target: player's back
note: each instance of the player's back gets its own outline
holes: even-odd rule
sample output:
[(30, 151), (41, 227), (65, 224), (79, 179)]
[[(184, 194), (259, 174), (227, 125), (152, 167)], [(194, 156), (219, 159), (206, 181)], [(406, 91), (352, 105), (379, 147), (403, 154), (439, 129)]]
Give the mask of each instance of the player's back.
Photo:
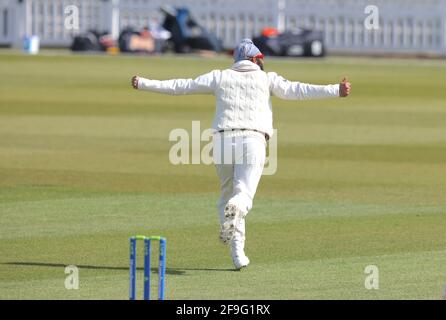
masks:
[(264, 132), (271, 132), (272, 112), (270, 100), (269, 82), (267, 74), (263, 71), (258, 69), (253, 69), (245, 68), (240, 70), (228, 69), (221, 71), (220, 80), (215, 92), (216, 100), (216, 114), (213, 127), (217, 129), (227, 129), (238, 128), (255, 129)]

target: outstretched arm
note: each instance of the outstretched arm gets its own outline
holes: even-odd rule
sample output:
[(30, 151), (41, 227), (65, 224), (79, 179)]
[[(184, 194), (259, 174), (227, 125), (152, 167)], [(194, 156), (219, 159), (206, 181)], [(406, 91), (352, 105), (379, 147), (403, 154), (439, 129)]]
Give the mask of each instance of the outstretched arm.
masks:
[(270, 84), (270, 90), (272, 94), (280, 98), (292, 100), (293, 99), (299, 100), (308, 99), (319, 99), (337, 97), (347, 97), (350, 93), (351, 85), (345, 77), (340, 84), (326, 85), (315, 85), (290, 81), (274, 73), (268, 73)]
[(131, 81), (133, 88), (143, 90), (173, 95), (196, 94), (210, 94), (214, 93), (216, 88), (219, 74), (219, 71), (212, 71), (212, 72), (202, 75), (194, 79), (181, 79), (163, 80), (165, 81), (148, 79), (137, 76), (134, 76)]

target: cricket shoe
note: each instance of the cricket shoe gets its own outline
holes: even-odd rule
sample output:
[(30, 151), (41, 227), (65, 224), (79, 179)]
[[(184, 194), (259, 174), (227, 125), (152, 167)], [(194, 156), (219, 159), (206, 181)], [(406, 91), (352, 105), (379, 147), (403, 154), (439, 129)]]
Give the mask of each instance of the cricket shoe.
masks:
[(244, 215), (242, 211), (236, 206), (232, 204), (228, 204), (225, 208), (224, 213), (224, 221), (221, 226), (220, 239), (223, 244), (228, 244), (234, 237), (236, 229), (242, 219), (244, 219)]
[(243, 256), (237, 256), (233, 257), (233, 262), (236, 270), (240, 270), (247, 267), (248, 266), (250, 262), (249, 258), (245, 255)]
[(245, 254), (243, 249), (244, 241), (241, 243), (235, 243), (235, 241), (233, 241), (231, 245), (231, 256), (236, 270), (240, 270), (247, 267), (249, 265), (250, 261), (248, 257)]

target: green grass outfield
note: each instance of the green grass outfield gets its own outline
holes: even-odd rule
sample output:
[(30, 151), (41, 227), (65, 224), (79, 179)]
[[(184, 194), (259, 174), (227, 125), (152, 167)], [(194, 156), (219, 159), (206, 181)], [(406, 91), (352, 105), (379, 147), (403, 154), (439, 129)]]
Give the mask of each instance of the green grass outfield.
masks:
[[(0, 54), (0, 299), (128, 299), (128, 237), (135, 234), (161, 234), (168, 238), (166, 295), (168, 299), (442, 299), (446, 283), (446, 61), (331, 58), (324, 60), (266, 60), (266, 68), (293, 80), (315, 83), (336, 83), (346, 74), (354, 85), (352, 98), (320, 101), (282, 101), (274, 98), (275, 126), (278, 130), (278, 172), (262, 179), (251, 214), (247, 218), (247, 253), (251, 260), (250, 268), (235, 273), (227, 249), (218, 242), (219, 227), (215, 205), (218, 197), (218, 185), (214, 167), (206, 165), (170, 165), (167, 152), (174, 143), (168, 141), (169, 132), (176, 127), (191, 130), (191, 120), (201, 120), (203, 129), (210, 126), (214, 109), (213, 97), (209, 96), (174, 97), (133, 91), (128, 83), (133, 73), (154, 78), (192, 77), (216, 68), (225, 68), (231, 64), (230, 58), (166, 57), (123, 57), (46, 55), (33, 57), (8, 52)], [(79, 266), (80, 290), (67, 290), (64, 286), (66, 265)], [(364, 268), (375, 264), (379, 269), (379, 290), (366, 290)]]

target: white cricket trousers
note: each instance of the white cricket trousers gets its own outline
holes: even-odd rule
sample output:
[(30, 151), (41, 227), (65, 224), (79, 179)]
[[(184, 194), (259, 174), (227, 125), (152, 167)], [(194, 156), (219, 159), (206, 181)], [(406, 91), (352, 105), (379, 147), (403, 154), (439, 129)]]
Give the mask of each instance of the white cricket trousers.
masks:
[[(229, 203), (234, 205), (243, 211), (245, 216), (252, 207), (255, 193), (262, 174), (265, 161), (266, 151), (266, 140), (263, 134), (252, 131), (243, 131), (238, 130), (219, 133), (215, 133), (213, 139), (213, 155), (214, 161), (220, 181), (221, 196), (218, 201), (218, 207), (220, 223), (224, 223), (224, 212), (225, 206)], [(239, 232), (239, 236), (244, 238), (245, 228), (243, 219)]]

